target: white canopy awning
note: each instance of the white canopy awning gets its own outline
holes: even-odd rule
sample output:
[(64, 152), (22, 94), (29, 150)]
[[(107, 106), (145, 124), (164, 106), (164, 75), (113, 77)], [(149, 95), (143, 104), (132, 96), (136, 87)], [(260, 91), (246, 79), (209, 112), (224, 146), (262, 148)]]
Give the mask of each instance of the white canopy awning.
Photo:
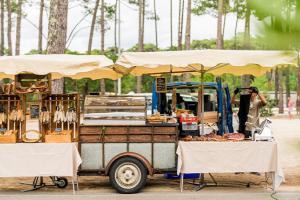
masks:
[(102, 55), (78, 55), (56, 54), (52, 54), (50, 55), (33, 55), (11, 56), (6, 56), (0, 57), (0, 78), (13, 78), (14, 74), (25, 73), (32, 73), (42, 75), (46, 74), (51, 73), (53, 78), (70, 77), (75, 79), (86, 78), (97, 79), (106, 78), (114, 80), (122, 76), (122, 75), (113, 70), (114, 64), (111, 60), (106, 57)]
[(183, 72), (200, 71), (202, 66), (212, 74), (219, 75), (226, 73), (230, 73), (236, 75), (250, 74), (256, 76), (262, 75), (276, 66), (297, 65), (297, 52), (273, 51), (243, 50), (190, 50), (186, 51), (172, 51), (150, 52), (124, 52), (115, 63), (131, 70), (131, 74), (138, 76), (139, 75), (172, 72)]

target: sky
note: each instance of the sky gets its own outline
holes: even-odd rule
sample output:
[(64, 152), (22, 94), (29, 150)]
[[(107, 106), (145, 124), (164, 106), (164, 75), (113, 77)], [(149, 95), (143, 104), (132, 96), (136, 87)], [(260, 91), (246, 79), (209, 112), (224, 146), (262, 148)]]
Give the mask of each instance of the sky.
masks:
[[(92, 16), (87, 16), (79, 25), (75, 25), (84, 17), (84, 9), (81, 3), (83, 0), (73, 0), (69, 3), (68, 20), (68, 37), (74, 28), (75, 35), (71, 41), (70, 38), (67, 44), (67, 48), (81, 52), (85, 52), (87, 48), (89, 32), (89, 28)], [(32, 49), (37, 49), (38, 37), (38, 33), (37, 29), (39, 13), (39, 0), (32, 0), (32, 5), (27, 5), (22, 9), (26, 15), (22, 22), (21, 47), (21, 54), (24, 54), (28, 52)], [(121, 0), (121, 49), (128, 49), (137, 43), (138, 37), (138, 10), (136, 6), (127, 4), (127, 0)], [(209, 15), (198, 16), (192, 15), (191, 24), (191, 40), (200, 39), (210, 39), (216, 37), (217, 24), (216, 18)], [(169, 0), (156, 0), (157, 14), (160, 20), (158, 22), (158, 41), (159, 47), (164, 48), (170, 46), (170, 9)], [(155, 43), (154, 20), (150, 20), (146, 18), (145, 21), (145, 43)], [(229, 14), (226, 19), (225, 38), (230, 38), (234, 36), (235, 14)], [(173, 44), (177, 45), (178, 0), (173, 0)], [(105, 47), (110, 47), (114, 45), (114, 32), (113, 21), (109, 21), (107, 25), (110, 28), (106, 31), (105, 38)], [(99, 49), (100, 45), (100, 36), (99, 29), (97, 29), (94, 35), (93, 42), (93, 48)], [(43, 48), (46, 48), (46, 42), (48, 13), (44, 13), (44, 17), (43, 30), (45, 37), (43, 43)], [(153, 0), (147, 0), (147, 11), (153, 11)], [(238, 32), (243, 32), (244, 26), (243, 20), (240, 20), (238, 26)], [(251, 33), (255, 34), (256, 30), (254, 20), (252, 20)], [(116, 1), (114, 0), (106, 0), (107, 3), (112, 4)], [(12, 36), (14, 45), (15, 32), (13, 32)]]

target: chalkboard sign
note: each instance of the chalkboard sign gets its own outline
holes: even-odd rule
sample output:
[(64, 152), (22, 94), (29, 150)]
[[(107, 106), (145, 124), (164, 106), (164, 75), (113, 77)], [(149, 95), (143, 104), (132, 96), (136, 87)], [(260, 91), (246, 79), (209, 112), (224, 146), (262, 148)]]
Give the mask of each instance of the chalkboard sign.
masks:
[(166, 79), (167, 78), (161, 77), (157, 77), (156, 80), (156, 89), (157, 93), (165, 93), (167, 92)]
[(30, 118), (32, 119), (39, 118), (39, 105), (35, 105), (33, 104), (31, 105), (30, 106)]

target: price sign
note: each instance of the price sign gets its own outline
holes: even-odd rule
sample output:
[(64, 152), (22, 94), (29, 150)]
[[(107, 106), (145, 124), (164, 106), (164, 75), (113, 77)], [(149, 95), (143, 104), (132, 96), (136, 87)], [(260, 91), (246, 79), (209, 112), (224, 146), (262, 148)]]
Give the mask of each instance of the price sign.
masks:
[(161, 77), (157, 77), (156, 80), (156, 89), (157, 93), (165, 93), (167, 92), (166, 79), (167, 78)]

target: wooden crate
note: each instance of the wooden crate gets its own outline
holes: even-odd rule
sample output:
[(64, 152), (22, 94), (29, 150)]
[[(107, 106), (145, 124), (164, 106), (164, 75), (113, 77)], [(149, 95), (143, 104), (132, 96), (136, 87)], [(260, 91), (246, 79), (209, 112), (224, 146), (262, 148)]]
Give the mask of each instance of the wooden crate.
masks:
[(45, 142), (48, 143), (71, 143), (72, 141), (72, 136), (71, 138), (72, 131), (70, 130), (66, 130), (64, 131), (63, 131), (59, 134), (52, 133), (45, 135)]
[(16, 134), (13, 134), (9, 135), (1, 135), (0, 138), (0, 143), (16, 143), (17, 141), (17, 135)]

